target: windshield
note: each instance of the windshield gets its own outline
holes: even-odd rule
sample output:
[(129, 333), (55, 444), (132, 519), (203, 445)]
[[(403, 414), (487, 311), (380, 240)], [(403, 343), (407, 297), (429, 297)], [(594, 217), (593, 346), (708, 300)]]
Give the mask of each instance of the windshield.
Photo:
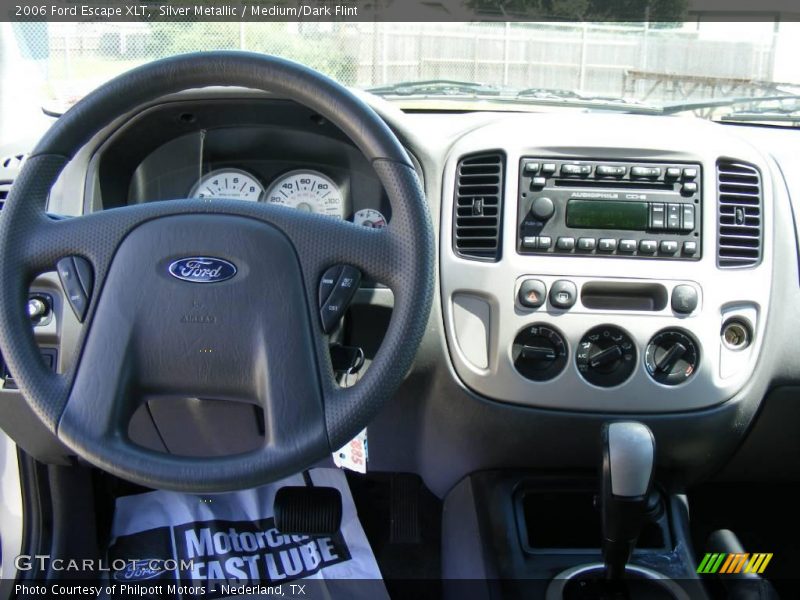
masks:
[(218, 49), (238, 49), (269, 53), (293, 59), (321, 71), (350, 87), (371, 90), (408, 109), (547, 110), (555, 106), (658, 112), (665, 107), (707, 118), (779, 119), (788, 115), (792, 125), (799, 110), (800, 76), (796, 57), (800, 55), (798, 24), (769, 22), (739, 23), (470, 23), (317, 22), (259, 23), (204, 22), (52, 23), (2, 23), (1, 81), (6, 91), (13, 80), (14, 97), (4, 94), (2, 112), (17, 110), (23, 98), (34, 96), (33, 103), (59, 113), (107, 79), (144, 62), (180, 53)]

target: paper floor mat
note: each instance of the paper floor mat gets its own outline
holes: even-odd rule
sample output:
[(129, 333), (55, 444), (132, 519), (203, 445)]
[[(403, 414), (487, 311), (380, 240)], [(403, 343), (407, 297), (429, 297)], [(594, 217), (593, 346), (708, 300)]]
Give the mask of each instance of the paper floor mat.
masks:
[(342, 495), (343, 508), (342, 527), (336, 535), (328, 537), (288, 536), (279, 534), (274, 526), (273, 503), (275, 492), (284, 485), (304, 486), (303, 476), (297, 475), (269, 485), (233, 493), (201, 495), (159, 491), (117, 499), (108, 558), (111, 569), (109, 580), (121, 597), (188, 598), (213, 598), (245, 594), (280, 595), (267, 592), (279, 585), (282, 595), (293, 597), (299, 585), (307, 584), (304, 597), (341, 597), (360, 598), (388, 598), (376, 561), (357, 516), (352, 497), (343, 472), (337, 469), (315, 469), (309, 472), (314, 485), (336, 487)]

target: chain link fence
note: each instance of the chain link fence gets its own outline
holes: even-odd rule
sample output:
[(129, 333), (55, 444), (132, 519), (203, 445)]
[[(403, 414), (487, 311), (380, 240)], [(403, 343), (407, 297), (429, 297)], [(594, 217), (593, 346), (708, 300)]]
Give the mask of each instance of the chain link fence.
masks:
[(41, 71), (50, 97), (65, 100), (75, 99), (124, 70), (150, 60), (179, 53), (217, 49), (241, 49), (269, 53), (293, 59), (325, 73), (346, 84), (363, 88), (401, 81), (440, 79), (471, 81), (520, 88), (543, 88), (655, 101), (769, 92), (779, 83), (800, 84), (800, 73), (785, 83), (776, 71), (776, 60), (782, 48), (780, 31), (771, 24), (747, 35), (708, 34), (684, 25), (617, 25), (537, 23), (279, 23), (172, 22), (112, 24), (72, 23), (28, 23), (14, 25), (23, 56), (35, 61)]

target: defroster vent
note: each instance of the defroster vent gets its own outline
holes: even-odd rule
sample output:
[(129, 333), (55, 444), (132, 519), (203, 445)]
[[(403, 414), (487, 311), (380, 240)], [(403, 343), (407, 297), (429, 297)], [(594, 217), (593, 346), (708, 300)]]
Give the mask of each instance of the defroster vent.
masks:
[(454, 251), (461, 256), (478, 260), (495, 261), (500, 260), (501, 250), (501, 232), (505, 157), (501, 152), (466, 156), (459, 161), (457, 168), (454, 215)]
[(720, 268), (750, 267), (759, 263), (761, 259), (763, 210), (763, 192), (760, 171), (750, 164), (721, 158), (717, 163), (718, 219), (718, 244), (717, 263)]

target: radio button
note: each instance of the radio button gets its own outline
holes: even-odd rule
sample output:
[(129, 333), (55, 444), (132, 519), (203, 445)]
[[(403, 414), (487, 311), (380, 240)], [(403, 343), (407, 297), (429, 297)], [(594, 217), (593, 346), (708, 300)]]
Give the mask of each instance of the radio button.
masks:
[(533, 202), (530, 211), (537, 220), (542, 221), (547, 221), (553, 216), (555, 209), (553, 201), (547, 197), (538, 197)]
[(596, 167), (595, 172), (597, 176), (612, 176), (621, 177), (626, 174), (626, 166), (621, 166), (601, 165)]
[(661, 169), (658, 167), (650, 167), (636, 166), (631, 168), (631, 176), (635, 177), (654, 178), (658, 177), (661, 173)]
[(675, 179), (680, 178), (682, 172), (680, 168), (676, 167), (670, 167), (666, 169), (666, 177), (671, 179)]
[(556, 249), (564, 251), (572, 251), (575, 247), (575, 239), (572, 237), (558, 237), (556, 244)]
[(592, 168), (590, 165), (585, 165), (563, 164), (561, 167), (561, 175), (587, 175), (591, 174)]
[(654, 240), (641, 240), (639, 243), (639, 249), (640, 253), (647, 254), (655, 254), (657, 247), (657, 242)]
[(698, 170), (695, 168), (684, 168), (683, 171), (683, 178), (686, 179), (694, 179), (696, 178), (698, 174)]
[(545, 236), (540, 236), (538, 239), (538, 249), (546, 250), (550, 248), (552, 244), (551, 237)]
[(557, 280), (552, 285), (549, 294), (550, 304), (554, 307), (564, 309), (569, 309), (575, 304), (577, 297), (577, 289), (574, 283), (568, 280)]
[(556, 164), (554, 163), (543, 163), (541, 169), (542, 174), (551, 174), (555, 173), (556, 169)]
[(691, 195), (697, 192), (698, 188), (697, 183), (687, 182), (683, 184), (681, 192), (685, 195)]
[(682, 224), (682, 229), (688, 231), (692, 231), (695, 227), (695, 214), (694, 207), (690, 204), (683, 205)]
[(524, 164), (523, 173), (530, 175), (538, 173), (541, 165), (537, 162), (528, 162)]
[(546, 177), (536, 176), (531, 178), (531, 188), (541, 188), (545, 186), (547, 181)]
[(613, 252), (616, 248), (617, 244), (617, 240), (612, 238), (600, 238), (598, 245), (598, 250), (604, 252)]
[(578, 239), (577, 245), (577, 249), (583, 251), (590, 251), (594, 250), (596, 246), (596, 242), (595, 238), (582, 237)]
[(522, 238), (522, 247), (528, 249), (538, 249), (538, 236), (526, 236)]
[(620, 252), (631, 253), (636, 252), (637, 244), (636, 240), (630, 239), (624, 239), (620, 240), (618, 248)]
[(681, 217), (682, 209), (680, 204), (667, 204), (667, 221), (666, 228), (669, 230), (679, 230), (681, 227)]
[(676, 253), (678, 249), (678, 242), (671, 240), (665, 240), (660, 242), (660, 253), (672, 255)]
[(683, 244), (683, 254), (688, 256), (692, 256), (696, 254), (697, 250), (697, 242), (693, 241), (685, 241)]
[(665, 229), (665, 207), (663, 203), (650, 203), (649, 207), (650, 215), (650, 229), (655, 230)]

